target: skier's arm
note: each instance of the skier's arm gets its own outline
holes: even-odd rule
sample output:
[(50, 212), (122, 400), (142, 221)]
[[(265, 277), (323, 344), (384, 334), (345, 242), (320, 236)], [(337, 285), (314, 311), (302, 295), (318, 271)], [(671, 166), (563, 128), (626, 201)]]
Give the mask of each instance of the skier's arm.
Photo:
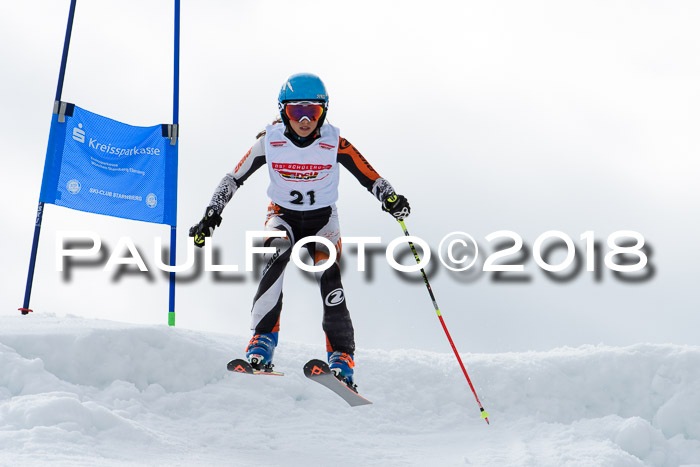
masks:
[(351, 143), (341, 136), (339, 140), (338, 158), (338, 162), (354, 175), (360, 183), (372, 193), (382, 204), (383, 210), (389, 212), (395, 217), (402, 219), (406, 217), (410, 214), (410, 207), (405, 197), (401, 195), (397, 195), (391, 184), (385, 179), (381, 177), (371, 165)]
[(391, 195), (394, 191), (392, 186), (386, 179), (382, 178), (358, 150), (348, 141), (341, 136), (339, 140), (338, 158), (338, 162), (342, 165), (366, 188), (380, 201), (382, 201)]
[(237, 190), (255, 171), (266, 163), (264, 148), (264, 138), (260, 138), (256, 142), (231, 172), (225, 175), (213, 193), (209, 206), (214, 208), (219, 215), (224, 208), (231, 199)]
[(192, 226), (189, 232), (189, 236), (194, 237), (194, 241), (195, 245), (200, 247), (204, 246), (205, 238), (211, 236), (215, 228), (219, 226), (222, 220), (221, 213), (234, 194), (247, 178), (266, 162), (264, 151), (264, 138), (260, 138), (231, 172), (225, 175), (215, 190), (208, 207), (205, 209), (205, 214), (198, 224)]

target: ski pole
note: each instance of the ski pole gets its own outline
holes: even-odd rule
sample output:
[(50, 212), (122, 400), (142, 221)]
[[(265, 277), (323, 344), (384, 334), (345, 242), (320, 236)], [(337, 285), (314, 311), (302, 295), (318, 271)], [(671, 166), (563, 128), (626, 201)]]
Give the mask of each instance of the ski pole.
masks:
[[(447, 328), (438, 306), (425, 271), (421, 266), (421, 272), (426, 286), (440, 322), (464, 375), (479, 406), (482, 418), (489, 424), (490, 424), (488, 417), (489, 415), (485, 410), (482, 405), (464, 365)], [(420, 264), (420, 258), (413, 243), (409, 239), (408, 243), (418, 264)], [(403, 230), (404, 234), (408, 237), (410, 236), (403, 219), (397, 219)]]

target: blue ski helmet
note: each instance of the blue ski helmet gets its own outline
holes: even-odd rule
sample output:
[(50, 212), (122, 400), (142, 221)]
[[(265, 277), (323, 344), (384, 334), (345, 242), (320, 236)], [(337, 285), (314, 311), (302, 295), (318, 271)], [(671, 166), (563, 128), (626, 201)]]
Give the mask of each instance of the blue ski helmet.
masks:
[(321, 79), (316, 75), (308, 73), (299, 73), (291, 76), (286, 80), (281, 89), (278, 98), (278, 102), (281, 108), (282, 104), (289, 101), (319, 101), (324, 103), (326, 109), (329, 101), (325, 86)]
[(278, 98), (278, 106), (282, 120), (286, 127), (289, 128), (289, 120), (286, 115), (284, 107), (286, 102), (295, 101), (317, 101), (323, 104), (324, 111), (318, 122), (318, 129), (322, 126), (325, 120), (327, 112), (329, 99), (325, 86), (321, 79), (316, 75), (309, 73), (299, 73), (290, 76), (285, 82), (281, 88)]

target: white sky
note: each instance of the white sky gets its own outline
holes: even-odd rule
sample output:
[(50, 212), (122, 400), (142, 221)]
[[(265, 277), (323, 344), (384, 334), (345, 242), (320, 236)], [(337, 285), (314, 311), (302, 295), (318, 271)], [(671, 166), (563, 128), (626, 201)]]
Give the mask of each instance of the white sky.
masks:
[[(184, 1), (182, 7), (178, 253), (184, 257), (187, 228), (200, 218), (217, 183), (251, 146), (256, 132), (275, 116), (277, 89), (289, 74), (306, 70), (322, 76), (331, 98), (329, 119), (410, 202), (414, 212), (406, 222), (411, 233), (426, 239), (435, 249), (445, 234), (461, 229), (476, 237), (485, 255), (494, 251), (484, 237), (502, 228), (518, 232), (530, 248), (539, 234), (554, 229), (568, 233), (583, 253), (582, 232), (594, 231), (603, 245), (610, 232), (631, 229), (642, 233), (653, 249), (654, 278), (637, 285), (622, 283), (605, 269), (599, 282), (584, 270), (564, 285), (548, 280), (529, 255), (524, 264), (529, 283), (495, 284), (490, 273), (479, 273), (471, 283), (439, 266), (429, 269), (435, 295), (460, 351), (508, 351), (594, 343), (668, 342), (698, 344), (697, 250), (700, 99), (700, 36), (697, 32), (700, 7), (696, 2), (626, 1), (564, 2), (346, 2), (274, 1), (266, 2)], [(69, 1), (1, 2), (0, 13), (0, 146), (5, 163), (0, 191), (3, 228), (1, 314), (13, 314), (21, 304)], [(78, 2), (63, 98), (84, 108), (133, 125), (165, 123), (172, 119), (172, 3), (153, 0)], [(112, 249), (120, 236), (132, 236), (152, 267), (153, 236), (168, 236), (168, 227), (108, 218), (47, 206), (31, 306), (37, 311), (149, 323), (166, 323), (167, 281), (161, 276), (128, 275), (117, 281), (99, 268), (75, 268), (72, 282), (64, 281), (54, 268), (56, 230), (95, 230)], [(401, 281), (383, 260), (377, 261), (372, 282), (353, 270), (356, 258), (346, 249), (345, 285), (359, 347), (448, 349), (423, 283)], [(243, 274), (240, 282), (214, 283), (208, 275), (178, 287), (178, 326), (245, 334), (256, 280)], [(240, 190), (226, 210), (215, 239), (223, 252), (223, 262), (243, 264), (244, 231), (261, 229), (266, 208), (266, 174), (262, 169)], [(402, 234), (399, 227), (347, 172), (342, 173), (339, 207), (344, 236), (381, 236), (385, 243)], [(320, 298), (315, 286), (290, 265), (287, 275), (281, 339), (322, 342)]]

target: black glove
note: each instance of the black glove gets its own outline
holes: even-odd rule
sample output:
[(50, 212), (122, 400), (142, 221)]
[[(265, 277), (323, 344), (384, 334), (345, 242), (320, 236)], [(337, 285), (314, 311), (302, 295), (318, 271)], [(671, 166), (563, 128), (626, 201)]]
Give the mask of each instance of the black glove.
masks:
[(189, 236), (194, 238), (194, 244), (200, 248), (204, 246), (205, 242), (205, 237), (211, 237), (215, 228), (221, 224), (222, 218), (213, 206), (209, 206), (206, 210), (204, 216), (200, 222), (189, 229)]
[(382, 209), (388, 212), (397, 219), (402, 220), (410, 215), (410, 206), (407, 200), (403, 195), (398, 195), (393, 193), (382, 201)]

